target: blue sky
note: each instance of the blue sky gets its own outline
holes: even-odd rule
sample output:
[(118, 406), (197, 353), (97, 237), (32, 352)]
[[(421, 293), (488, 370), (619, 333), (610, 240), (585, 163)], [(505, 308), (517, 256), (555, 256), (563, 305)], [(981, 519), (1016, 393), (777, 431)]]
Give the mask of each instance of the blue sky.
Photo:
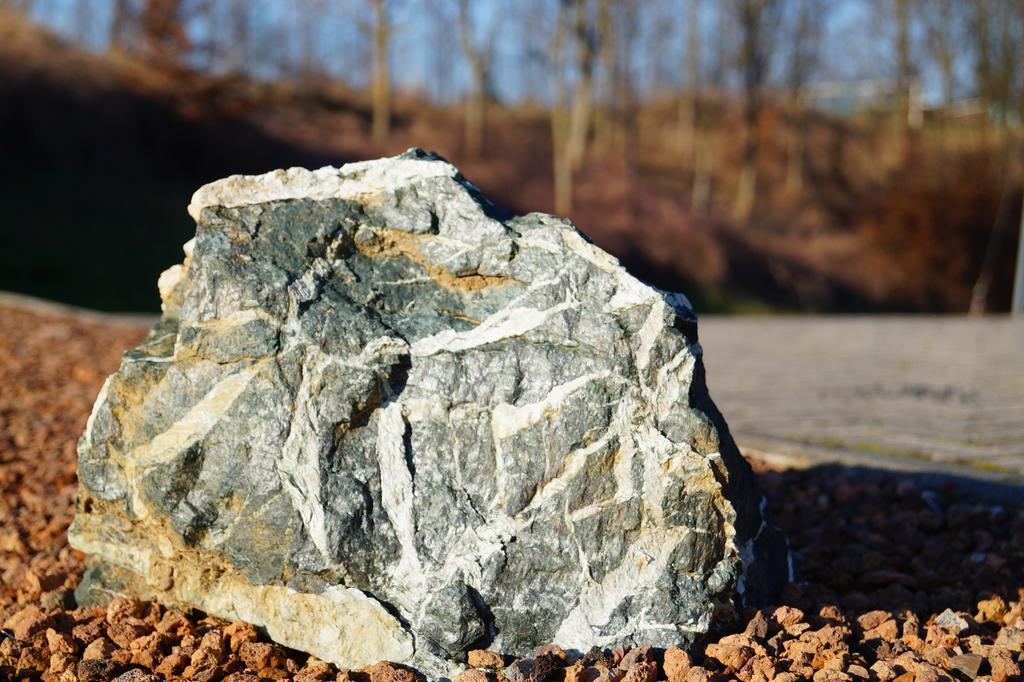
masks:
[[(464, 92), (468, 79), (457, 36), (453, 31), (439, 48), (435, 18), (440, 10), (453, 17), (456, 3), (452, 0), (395, 0), (396, 33), (392, 51), (393, 77), (397, 85), (453, 98)], [(830, 0), (830, 13), (824, 33), (821, 67), (814, 76), (815, 81), (893, 77), (895, 69), (892, 57), (891, 23), (879, 22), (865, 0)], [(531, 5), (551, 5), (550, 0), (476, 0), (471, 5), (480, 39), (492, 34), (495, 38), (494, 81), (500, 98), (517, 100), (528, 90), (543, 92), (544, 71), (538, 64), (524, 66), (521, 47), (531, 39), (517, 21), (505, 21), (492, 30), (499, 17)], [(364, 0), (305, 0), (319, 9), (312, 52), (319, 62), (330, 65), (330, 72), (358, 86), (365, 82), (367, 42), (356, 24), (368, 7)], [(633, 58), (633, 82), (640, 91), (647, 91), (659, 80), (670, 83), (682, 79), (674, 64), (682, 64), (683, 40), (675, 40), (655, 54), (657, 31), (679, 36), (685, 35), (684, 0), (650, 3), (639, 18), (640, 46)], [(65, 35), (83, 39), (96, 49), (104, 47), (106, 30), (110, 23), (112, 0), (35, 0), (34, 16)], [(268, 33), (274, 29), (288, 33), (296, 21), (296, 0), (254, 0), (262, 28), (257, 41), (266, 46), (265, 66), (255, 68), (269, 76), (269, 64), (275, 61), (274, 50), (298, 58), (299, 40), (286, 45)], [(936, 70), (926, 67), (921, 72), (926, 100), (937, 100), (941, 90)], [(702, 33), (706, 46), (719, 39), (710, 11), (702, 16)], [(967, 82), (971, 66), (968, 55), (959, 60), (958, 71)], [(81, 24), (82, 11), (88, 14), (89, 35), (79, 36), (74, 27)], [(196, 23), (192, 32), (199, 43), (208, 28)], [(923, 35), (913, 36), (918, 54), (924, 47)], [(708, 10), (716, 0), (704, 2)]]

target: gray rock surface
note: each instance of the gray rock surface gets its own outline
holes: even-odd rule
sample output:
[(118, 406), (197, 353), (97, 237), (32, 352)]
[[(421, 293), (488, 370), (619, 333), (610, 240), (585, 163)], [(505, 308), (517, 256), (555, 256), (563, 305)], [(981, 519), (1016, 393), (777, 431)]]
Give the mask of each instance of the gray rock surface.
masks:
[(312, 171), (294, 169), (253, 177), (233, 176), (199, 189), (189, 208), (198, 225), (183, 262), (160, 277), (164, 316), (103, 387), (79, 445), (80, 499), (70, 542), (90, 555), (90, 567), (77, 596), (88, 603), (128, 593), (260, 624), (278, 641), (351, 669), (383, 659), (423, 666), (439, 675), (468, 649), (486, 646), (519, 656), (546, 641), (575, 649), (622, 644), (688, 642), (738, 602), (769, 599), (788, 577), (786, 540), (765, 519), (753, 478), (706, 391), (695, 316), (683, 296), (662, 293), (639, 282), (567, 222), (541, 213), (511, 217), (491, 204), (447, 162), (416, 149), (397, 157)]

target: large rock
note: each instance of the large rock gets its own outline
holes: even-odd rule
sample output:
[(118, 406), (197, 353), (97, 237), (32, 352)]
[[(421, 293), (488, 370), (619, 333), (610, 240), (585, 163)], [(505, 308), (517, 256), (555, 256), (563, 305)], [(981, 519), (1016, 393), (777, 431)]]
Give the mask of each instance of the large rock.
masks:
[(127, 593), (256, 623), (280, 642), (349, 668), (382, 659), (437, 667), (485, 644), (519, 656), (548, 641), (574, 649), (636, 643), (687, 643), (741, 599), (767, 599), (786, 580), (786, 541), (764, 520), (762, 499), (706, 389), (694, 315), (685, 298), (646, 287), (564, 221), (541, 213), (511, 217), (491, 204), (447, 162), (413, 149), (400, 157), (313, 171), (294, 169), (253, 177), (232, 176), (199, 189), (189, 209), (198, 226), (183, 263), (160, 277), (164, 316), (102, 388), (79, 446), (80, 498), (70, 542), (92, 556), (78, 597), (88, 603)]

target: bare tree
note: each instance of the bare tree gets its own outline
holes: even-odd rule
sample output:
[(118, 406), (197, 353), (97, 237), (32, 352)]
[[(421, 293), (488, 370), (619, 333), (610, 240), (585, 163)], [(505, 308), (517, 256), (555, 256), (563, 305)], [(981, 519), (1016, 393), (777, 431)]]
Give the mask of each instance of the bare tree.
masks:
[(459, 30), (462, 48), (470, 68), (470, 90), (466, 103), (465, 126), (465, 152), (470, 159), (480, 156), (483, 146), (486, 100), (488, 95), (487, 84), (492, 63), (497, 23), (492, 22), (486, 36), (478, 43), (475, 34), (468, 0), (458, 0)]
[(784, 188), (785, 193), (792, 197), (801, 191), (803, 185), (806, 126), (802, 98), (804, 89), (812, 73), (817, 67), (822, 28), (827, 15), (826, 3), (819, 0), (794, 0), (790, 4), (793, 14), (789, 19), (789, 56), (787, 68), (787, 106), (789, 118), (787, 150), (787, 167)]
[[(573, 177), (584, 159), (591, 115), (596, 36), (589, 12), (587, 0), (560, 0), (556, 26), (552, 43), (552, 62), (555, 69), (556, 99), (552, 107), (552, 127), (554, 148), (555, 212), (563, 215), (571, 213), (573, 200)], [(562, 57), (566, 33), (571, 37), (574, 56), (574, 87), (570, 104), (567, 90), (568, 86), (562, 66)]]
[[(719, 107), (717, 94), (702, 85), (696, 116), (696, 134), (694, 150), (694, 174), (691, 192), (691, 206), (694, 210), (707, 212), (711, 209), (716, 142), (711, 125)], [(711, 5), (715, 10), (715, 28), (713, 32), (719, 38), (711, 43), (709, 53), (710, 65), (706, 80), (711, 84), (722, 84), (727, 62), (731, 62), (733, 56), (731, 52), (732, 47), (726, 37), (726, 25), (731, 17), (726, 7), (717, 4)]]
[(73, 10), (73, 28), (76, 42), (87, 45), (91, 42), (95, 6), (85, 0), (78, 0), (74, 3)]
[(227, 7), (227, 32), (230, 37), (230, 43), (225, 51), (224, 59), (227, 70), (234, 72), (242, 72), (246, 70), (251, 59), (252, 41), (252, 27), (251, 4), (248, 0), (229, 0)]
[(33, 7), (33, 0), (0, 0), (0, 9), (8, 10), (26, 15), (31, 14)]
[[(430, 53), (431, 80), (430, 87), (430, 96), (436, 102), (445, 102), (450, 95), (455, 63), (452, 51), (447, 49), (433, 49)], [(446, 2), (432, 2), (427, 5), (429, 16), (429, 29), (431, 33), (430, 39), (437, 45), (442, 46), (456, 28), (456, 19), (451, 16), (451, 4)]]
[(910, 15), (909, 6), (910, 0), (894, 0), (894, 8), (896, 29), (896, 42), (895, 49), (897, 61), (897, 85), (900, 101), (900, 109), (899, 114), (901, 121), (905, 124), (909, 117), (909, 91), (912, 72), (910, 49)]
[[(1014, 21), (1018, 15), (1014, 7), (1014, 0), (1001, 0), (998, 4), (997, 8), (999, 19), (998, 23), (1000, 30), (997, 80), (1000, 122), (1005, 126), (1009, 121), (1010, 112), (1014, 106), (1013, 95), (1016, 73), (1022, 66), (1015, 60), (1019, 53), (1015, 44), (1017, 38), (1014, 34)], [(1024, 36), (1020, 36), (1019, 40), (1024, 41)]]
[(961, 22), (957, 10), (961, 4), (956, 0), (924, 0), (921, 7), (921, 14), (927, 38), (928, 52), (934, 60), (941, 76), (944, 107), (949, 107), (954, 103), (956, 78), (955, 69), (958, 52), (958, 28)]
[[(635, 165), (637, 152), (639, 131), (638, 116), (639, 108), (638, 103), (639, 95), (636, 63), (642, 50), (641, 43), (643, 33), (640, 19), (646, 0), (619, 0), (609, 3), (612, 27), (609, 37), (615, 41), (614, 58), (611, 66), (610, 87), (613, 100), (611, 126), (609, 132), (612, 137), (610, 143), (627, 165)], [(604, 47), (599, 43), (599, 50)]]
[(177, 70), (184, 66), (187, 53), (190, 47), (190, 40), (186, 29), (187, 19), (183, 0), (146, 0), (140, 19), (142, 46), (149, 60), (162, 69)]
[(756, 195), (758, 151), (757, 124), (761, 109), (763, 90), (768, 71), (769, 49), (773, 37), (779, 4), (778, 0), (733, 0), (737, 24), (740, 33), (739, 60), (743, 90), (743, 114), (741, 165), (733, 209), (733, 216), (738, 221), (745, 221), (751, 213)]
[(572, 186), (571, 167), (565, 163), (565, 140), (567, 136), (567, 85), (565, 71), (564, 55), (567, 29), (566, 25), (567, 3), (559, 0), (549, 49), (550, 72), (552, 76), (552, 100), (550, 108), (555, 212), (563, 215), (571, 210), (572, 198)]
[(128, 49), (136, 17), (136, 12), (131, 0), (113, 0), (111, 11), (112, 12), (109, 37), (108, 41), (111, 48), (122, 50)]
[(371, 84), (372, 96), (372, 137), (378, 143), (384, 142), (390, 134), (391, 112), (390, 40), (392, 28), (388, 0), (369, 0), (372, 7), (372, 19), (373, 51)]
[[(976, 57), (975, 78), (979, 94), (990, 111), (994, 111), (1000, 122), (1006, 124), (1008, 112), (1013, 105), (1013, 94), (1015, 78), (1021, 70), (1018, 60), (1023, 49), (1016, 42), (1024, 43), (1024, 36), (1016, 37), (1014, 27), (1017, 17), (1024, 23), (1024, 13), (1019, 0), (974, 0), (970, 24), (973, 50)], [(1024, 32), (1023, 26), (1019, 32)]]
[(594, 148), (602, 155), (608, 153), (612, 146), (618, 97), (616, 90), (616, 72), (617, 64), (615, 30), (612, 13), (611, 0), (599, 0), (597, 25), (599, 46), (598, 53), (599, 79), (601, 92), (599, 96), (600, 104), (595, 114)]
[(680, 150), (684, 160), (692, 164), (694, 160), (701, 84), (701, 48), (700, 39), (701, 33), (700, 24), (702, 0), (685, 0), (686, 10), (686, 40), (683, 70), (686, 76), (686, 82), (681, 91), (679, 106), (679, 119), (678, 123)]
[[(1018, 95), (1018, 109), (1020, 117), (1024, 121), (1024, 0), (1018, 0), (1018, 24), (1020, 32), (1018, 63), (1018, 74), (1020, 81)], [(1020, 291), (1024, 286), (1024, 209), (1022, 209), (1021, 241), (1018, 257), (1018, 275), (1015, 292), (1020, 292), (1019, 301), (1024, 308), (1024, 291)], [(1020, 307), (1016, 308), (1018, 313), (1024, 312)]]

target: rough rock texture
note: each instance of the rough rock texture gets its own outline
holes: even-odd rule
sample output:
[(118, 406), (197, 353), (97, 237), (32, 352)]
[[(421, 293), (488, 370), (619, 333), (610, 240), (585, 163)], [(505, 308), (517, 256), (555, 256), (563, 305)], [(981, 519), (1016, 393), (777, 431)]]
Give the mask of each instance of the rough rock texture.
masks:
[(92, 556), (78, 599), (96, 603), (125, 593), (262, 625), (275, 640), (348, 669), (385, 659), (438, 669), (483, 645), (519, 656), (548, 641), (578, 651), (597, 645), (689, 643), (723, 610), (772, 597), (788, 577), (786, 540), (763, 519), (763, 500), (706, 390), (694, 316), (685, 299), (646, 287), (562, 220), (546, 215), (506, 216), (442, 159), (413, 150), (399, 157), (314, 171), (295, 169), (254, 177), (234, 176), (199, 189), (189, 208), (198, 226), (183, 263), (160, 276), (164, 317), (102, 388), (79, 445), (80, 496), (69, 541)]

